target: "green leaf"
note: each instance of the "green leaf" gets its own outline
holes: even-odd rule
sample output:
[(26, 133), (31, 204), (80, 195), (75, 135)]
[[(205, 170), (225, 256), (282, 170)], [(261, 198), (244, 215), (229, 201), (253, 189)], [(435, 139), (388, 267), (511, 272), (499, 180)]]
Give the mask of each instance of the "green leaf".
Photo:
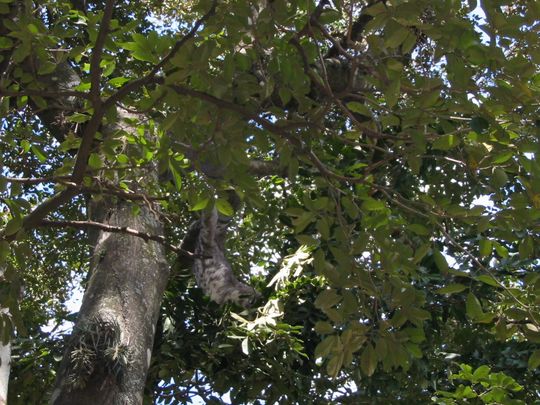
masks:
[(169, 169), (172, 175), (176, 190), (179, 191), (182, 189), (182, 178), (180, 169), (178, 166), (178, 162), (174, 160), (169, 160)]
[(488, 239), (481, 239), (479, 242), (479, 252), (481, 257), (485, 257), (490, 255), (492, 251), (492, 242)]
[(424, 226), (425, 225), (417, 224), (411, 224), (406, 227), (413, 232), (418, 235), (425, 236), (429, 235), (430, 233), (429, 229)]
[(498, 167), (493, 170), (493, 173), (490, 180), (490, 184), (494, 187), (496, 188), (500, 188), (504, 186), (504, 185), (508, 183), (508, 177), (506, 173), (506, 171), (499, 167)]
[(481, 117), (473, 117), (470, 122), (471, 129), (477, 133), (480, 134), (487, 130), (489, 127), (489, 122), (485, 119)]
[(315, 307), (322, 309), (330, 308), (340, 302), (342, 298), (334, 289), (328, 289), (322, 291), (317, 297), (314, 303)]
[(411, 342), (406, 342), (404, 345), (406, 349), (414, 358), (419, 359), (423, 357), (423, 355), (422, 351), (418, 345)]
[(216, 207), (217, 210), (222, 214), (230, 217), (234, 215), (234, 210), (230, 203), (225, 199), (221, 198), (218, 198), (215, 203)]
[(12, 47), (13, 46), (13, 42), (10, 38), (5, 36), (1, 36), (0, 39), (0, 49), (8, 49)]
[(89, 168), (94, 169), (98, 169), (104, 166), (101, 158), (99, 154), (95, 153), (91, 153), (88, 160), (88, 164)]
[(386, 207), (384, 201), (377, 200), (371, 198), (365, 199), (362, 205), (362, 209), (369, 211), (377, 211), (382, 210)]
[(337, 343), (338, 337), (334, 335), (330, 336), (328, 336), (321, 341), (316, 347), (314, 353), (314, 357), (316, 358), (327, 357), (330, 353)]
[(485, 365), (482, 365), (475, 370), (473, 374), (473, 378), (474, 378), (473, 382), (476, 382), (480, 380), (480, 379), (484, 379), (487, 378), (490, 372), (490, 367)]
[(83, 123), (91, 119), (91, 116), (87, 114), (77, 113), (75, 113), (70, 116), (67, 119), (68, 122), (81, 123)]
[(314, 327), (315, 332), (322, 335), (326, 335), (330, 334), (334, 332), (334, 328), (333, 327), (329, 322), (323, 321), (317, 321)]
[(336, 378), (339, 373), (342, 367), (344, 358), (343, 352), (342, 352), (332, 357), (331, 357), (327, 364), (326, 370), (328, 375), (333, 378)]
[(531, 355), (528, 360), (528, 368), (532, 370), (536, 369), (536, 368), (540, 367), (540, 349), (536, 349)]
[(206, 208), (210, 200), (211, 199), (207, 197), (199, 200), (189, 209), (192, 211), (197, 211), (202, 210)]
[(384, 43), (386, 47), (391, 48), (395, 48), (399, 46), (407, 37), (409, 32), (408, 29), (400, 25), (393, 24), (391, 29), (387, 29), (387, 34)]
[(468, 289), (468, 287), (462, 284), (457, 283), (453, 283), (448, 285), (437, 290), (436, 289), (436, 293), (441, 294), (452, 294), (461, 292), (467, 289)]
[(529, 259), (534, 257), (534, 244), (533, 240), (531, 236), (526, 236), (520, 243), (518, 248), (519, 254), (519, 258), (523, 260)]
[(459, 145), (460, 141), (460, 139), (458, 136), (451, 134), (447, 135), (442, 135), (438, 137), (437, 138), (433, 143), (433, 147), (434, 149), (443, 150), (448, 150), (454, 147)]
[(449, 269), (449, 267), (446, 259), (442, 253), (437, 249), (433, 249), (433, 255), (435, 263), (438, 269), (443, 273), (447, 273)]
[(305, 211), (297, 218), (296, 218), (292, 221), (295, 228), (295, 232), (297, 233), (301, 233), (315, 218), (315, 214), (309, 211)]
[(0, 241), (0, 266), (2, 266), (5, 262), (10, 252), (10, 245), (7, 241), (3, 240), (4, 241)]
[(364, 104), (357, 102), (351, 102), (347, 103), (347, 108), (349, 108), (352, 112), (360, 114), (367, 117), (371, 117), (372, 116), (372, 112)]
[(41, 163), (42, 163), (46, 162), (48, 158), (47, 157), (46, 153), (38, 146), (34, 144), (32, 144), (31, 149), (34, 154), (38, 159)]
[(369, 343), (364, 350), (361, 356), (360, 363), (361, 369), (363, 373), (369, 377), (373, 375), (375, 371), (378, 362), (377, 355), (371, 343)]
[(471, 292), (469, 292), (467, 296), (466, 303), (466, 312), (468, 317), (474, 320), (481, 319), (484, 315), (480, 302), (476, 296)]
[(498, 255), (502, 257), (503, 258), (507, 258), (509, 254), (508, 251), (508, 249), (499, 243), (497, 242), (493, 242), (493, 244)]
[(7, 237), (16, 233), (21, 229), (23, 221), (22, 222), (22, 217), (18, 216), (15, 216), (7, 223), (4, 232)]
[(388, 107), (394, 107), (397, 103), (399, 98), (400, 92), (400, 84), (401, 82), (399, 78), (398, 78), (394, 80), (390, 82), (390, 83), (386, 88), (384, 92), (386, 100)]
[(110, 79), (109, 82), (110, 85), (116, 88), (120, 87), (127, 82), (131, 80), (130, 79), (125, 77), (115, 77), (117, 78)]
[(492, 276), (488, 275), (481, 275), (477, 277), (476, 276), (476, 280), (480, 281), (486, 284), (490, 285), (494, 287), (500, 287), (500, 285)]
[(496, 164), (502, 164), (506, 162), (511, 159), (514, 155), (514, 152), (511, 150), (506, 150), (496, 155), (493, 159), (493, 163)]

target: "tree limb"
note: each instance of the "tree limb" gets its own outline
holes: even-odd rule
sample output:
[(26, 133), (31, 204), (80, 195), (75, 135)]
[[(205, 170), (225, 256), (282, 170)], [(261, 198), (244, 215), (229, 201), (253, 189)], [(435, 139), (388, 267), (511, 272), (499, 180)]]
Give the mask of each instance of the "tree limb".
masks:
[(191, 258), (196, 257), (193, 253), (180, 247), (175, 246), (167, 242), (165, 237), (158, 235), (153, 235), (146, 233), (124, 226), (115, 226), (93, 221), (68, 221), (46, 220), (41, 220), (35, 225), (42, 227), (51, 227), (64, 228), (68, 227), (78, 229), (87, 229), (92, 228), (111, 233), (122, 233), (141, 238), (147, 241), (151, 240), (159, 243), (174, 252), (180, 253), (184, 256)]
[(101, 70), (100, 64), (104, 46), (108, 33), (113, 11), (115, 0), (108, 0), (105, 5), (104, 12), (100, 27), (93, 50), (90, 62), (90, 80), (91, 78), (90, 97), (94, 103), (100, 103), (100, 92)]

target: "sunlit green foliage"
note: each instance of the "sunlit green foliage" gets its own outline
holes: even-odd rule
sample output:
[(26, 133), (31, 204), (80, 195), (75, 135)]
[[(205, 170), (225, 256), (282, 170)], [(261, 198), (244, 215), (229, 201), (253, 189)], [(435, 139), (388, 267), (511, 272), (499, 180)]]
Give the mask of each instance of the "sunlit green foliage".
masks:
[[(319, 1), (221, 1), (193, 36), (187, 34), (195, 22), (211, 9), (212, 1), (157, 5), (148, 2), (117, 2), (96, 73), (90, 66), (103, 15), (103, 2), (90, 3), (88, 13), (64, 1), (0, 1), (0, 92), (2, 173), (0, 178), (2, 235), (0, 257), (6, 268), (2, 288), (2, 306), (11, 308), (12, 318), (2, 316), (4, 342), (15, 324), (12, 404), (28, 403), (49, 388), (59, 358), (58, 335), (40, 331), (48, 322), (66, 319), (65, 303), (73, 277), (82, 277), (87, 270), (88, 248), (83, 233), (49, 228), (23, 229), (24, 216), (63, 187), (75, 164), (80, 132), (97, 114), (90, 96), (93, 78), (98, 77), (99, 95), (106, 105), (82, 184), (90, 191), (134, 191), (133, 172), (156, 163), (163, 177), (145, 189), (146, 197), (158, 198), (171, 245), (178, 245), (196, 213), (215, 201), (223, 215), (233, 213), (226, 194), (233, 188), (243, 202), (227, 245), (233, 267), (266, 297), (260, 309), (243, 314), (211, 304), (194, 285), (189, 269), (174, 266), (175, 254), (170, 255), (173, 271), (164, 300), (146, 392), (149, 402), (182, 403), (197, 395), (218, 404), (218, 397), (229, 392), (233, 402), (302, 403), (332, 400), (355, 403), (460, 403), (533, 403), (540, 400), (540, 274), (539, 270), (540, 194), (540, 104), (540, 5), (533, 1), (442, 1), (330, 2), (314, 17)], [(55, 108), (57, 95), (49, 90), (50, 76), (67, 62), (81, 79), (69, 96), (77, 98), (77, 111), (65, 111), (65, 131), (45, 127), (38, 115)], [(47, 218), (78, 221), (86, 216), (83, 194)], [(119, 107), (133, 114), (132, 130), (102, 131), (119, 119)], [(249, 166), (254, 159), (273, 163), (274, 172), (256, 176)], [(345, 39), (360, 16), (369, 16), (359, 38)], [(211, 163), (218, 175), (203, 175), (201, 165)], [(94, 174), (103, 169), (107, 182), (99, 183)], [(25, 286), (18, 310), (21, 283)]]

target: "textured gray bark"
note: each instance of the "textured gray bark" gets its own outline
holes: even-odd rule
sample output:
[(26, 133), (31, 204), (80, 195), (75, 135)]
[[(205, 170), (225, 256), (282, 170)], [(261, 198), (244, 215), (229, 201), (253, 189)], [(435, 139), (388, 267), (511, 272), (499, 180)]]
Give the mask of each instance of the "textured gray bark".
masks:
[[(150, 363), (152, 345), (162, 296), (166, 285), (169, 269), (162, 246), (157, 243), (132, 236), (116, 233), (100, 232), (93, 236), (94, 248), (91, 266), (91, 275), (77, 322), (58, 373), (57, 383), (51, 399), (51, 404), (138, 404), (142, 402), (147, 370)], [(163, 233), (161, 223), (150, 210), (143, 208), (138, 215), (134, 215), (129, 203), (123, 202), (101, 201), (95, 208), (90, 219), (112, 225), (130, 227), (151, 234), (159, 235)], [(114, 370), (111, 357), (103, 354), (104, 346), (88, 347), (96, 356), (91, 372), (82, 373), (73, 366), (74, 353), (89, 342), (84, 333), (105, 334), (109, 331), (102, 327), (104, 322), (114, 323), (119, 335), (104, 343), (114, 350), (114, 346), (127, 349), (128, 362), (117, 366), (121, 369)]]

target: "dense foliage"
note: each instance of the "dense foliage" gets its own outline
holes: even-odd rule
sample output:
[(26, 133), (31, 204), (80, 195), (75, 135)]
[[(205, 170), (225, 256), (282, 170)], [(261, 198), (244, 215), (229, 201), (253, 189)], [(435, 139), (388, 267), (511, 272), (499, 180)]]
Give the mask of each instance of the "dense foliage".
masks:
[[(100, 194), (133, 200), (134, 216), (145, 203), (160, 211), (167, 228), (166, 246), (178, 246), (197, 212), (215, 204), (221, 213), (235, 217), (226, 246), (235, 271), (265, 295), (261, 307), (245, 312), (211, 303), (195, 285), (190, 272), (170, 249), (171, 277), (163, 302), (146, 389), (148, 403), (186, 403), (196, 396), (217, 404), (226, 393), (234, 403), (322, 403), (331, 399), (341, 403), (417, 402), (526, 404), (540, 401), (540, 167), (536, 158), (540, 150), (540, 4), (533, 1), (383, 1), (235, 0), (186, 2), (38, 1), (1, 0), (0, 5), (0, 112), (2, 238), (0, 256), (5, 270), (1, 288), (1, 305), (12, 313), (1, 317), (4, 344), (14, 328), (10, 404), (39, 403), (52, 385), (62, 350), (63, 334), (50, 327), (73, 319), (64, 306), (76, 282), (85, 283), (89, 257), (85, 226), (87, 196)], [(26, 221), (28, 214), (74, 183), (78, 183), (73, 197), (35, 222)], [(83, 130), (96, 125), (82, 180), (72, 180)], [(76, 72), (81, 82), (51, 91), (51, 81), (64, 64)], [(64, 120), (48, 126), (45, 116), (61, 98), (73, 98), (76, 108), (62, 112)], [(161, 175), (141, 191), (134, 181), (138, 171), (157, 164)], [(101, 130), (119, 119), (119, 111), (130, 113), (132, 130)], [(231, 189), (241, 198), (242, 206), (235, 213), (229, 199)]]

